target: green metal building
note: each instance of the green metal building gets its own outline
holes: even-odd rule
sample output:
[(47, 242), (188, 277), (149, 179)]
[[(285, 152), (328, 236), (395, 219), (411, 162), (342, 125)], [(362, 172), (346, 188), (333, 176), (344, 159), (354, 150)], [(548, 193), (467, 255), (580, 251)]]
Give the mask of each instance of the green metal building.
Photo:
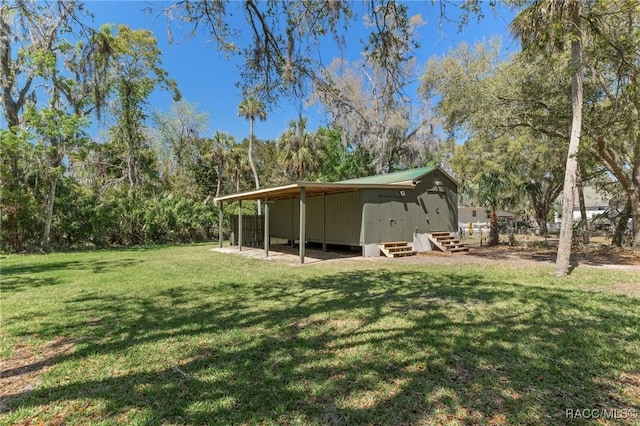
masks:
[[(380, 252), (378, 245), (383, 242), (396, 241), (408, 241), (416, 251), (431, 250), (426, 233), (439, 232), (458, 232), (457, 205), (457, 182), (440, 167), (433, 166), (331, 183), (299, 182), (288, 185), (219, 197), (215, 201), (224, 202), (261, 199), (265, 201), (264, 245), (266, 254), (271, 238), (320, 243), (325, 249), (328, 244), (362, 247), (363, 256), (378, 256)], [(304, 244), (300, 244), (301, 262), (304, 262)]]

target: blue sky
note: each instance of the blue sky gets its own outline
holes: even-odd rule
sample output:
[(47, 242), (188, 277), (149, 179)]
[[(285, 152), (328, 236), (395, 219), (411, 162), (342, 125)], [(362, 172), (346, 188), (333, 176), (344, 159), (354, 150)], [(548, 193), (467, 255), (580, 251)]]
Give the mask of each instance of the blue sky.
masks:
[[(165, 7), (173, 3), (168, 2), (129, 1), (87, 1), (86, 6), (95, 16), (94, 25), (98, 26), (105, 23), (125, 24), (133, 28), (146, 28), (153, 31), (163, 52), (163, 63), (171, 78), (176, 80), (185, 100), (196, 104), (199, 111), (209, 113), (209, 130), (204, 136), (210, 136), (216, 131), (227, 131), (239, 140), (248, 136), (249, 128), (247, 121), (237, 116), (237, 108), (242, 99), (240, 89), (236, 87), (240, 58), (229, 61), (216, 50), (215, 44), (208, 42), (205, 35), (189, 38), (177, 31), (173, 35), (173, 42), (169, 43), (166, 20), (153, 14), (145, 13), (144, 9), (150, 7)], [(419, 29), (420, 50), (416, 52), (419, 71), (432, 55), (440, 55), (464, 40), (469, 43), (490, 39), (493, 35), (503, 35), (503, 46), (507, 53), (520, 48), (508, 37), (507, 28), (513, 14), (505, 7), (501, 7), (496, 13), (487, 10), (486, 16), (479, 23), (473, 20), (459, 33), (456, 23), (439, 25), (439, 4), (433, 5), (431, 0), (409, 1), (410, 15), (421, 14), (426, 24)], [(255, 122), (256, 137), (263, 139), (277, 139), (288, 126), (289, 121), (298, 117), (297, 106), (285, 102), (271, 110), (265, 122)], [(358, 58), (362, 49), (360, 39), (366, 34), (361, 12), (358, 12), (358, 21), (354, 22), (347, 38), (346, 59), (353, 60)], [(318, 126), (327, 124), (327, 119), (314, 105), (304, 111), (309, 118), (308, 131), (314, 131)], [(150, 100), (151, 110), (168, 111), (171, 105), (171, 95), (158, 92), (153, 94)], [(362, 3), (358, 1), (353, 3), (356, 10)], [(332, 52), (333, 46), (327, 46), (328, 52)]]

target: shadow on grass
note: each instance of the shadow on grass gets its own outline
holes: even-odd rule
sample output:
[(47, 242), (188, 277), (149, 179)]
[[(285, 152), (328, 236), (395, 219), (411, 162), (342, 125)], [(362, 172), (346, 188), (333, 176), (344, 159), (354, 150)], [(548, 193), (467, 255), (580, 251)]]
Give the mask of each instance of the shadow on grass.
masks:
[[(495, 422), (524, 424), (565, 423), (564, 408), (639, 408), (640, 373), (638, 369), (640, 300), (561, 288), (539, 287), (489, 279), (480, 274), (410, 271), (362, 270), (287, 281), (270, 280), (257, 284), (220, 283), (209, 287), (177, 287), (142, 298), (124, 295), (107, 297), (94, 293), (68, 301), (69, 323), (43, 325), (40, 334), (83, 336), (75, 351), (48, 362), (78, 367), (92, 357), (116, 355), (122, 364), (106, 366), (98, 377), (75, 373), (73, 380), (50, 380), (40, 388), (13, 395), (7, 407), (36, 407), (84, 398), (103, 401), (102, 419), (120, 416), (146, 424), (179, 423), (195, 424), (280, 423), (364, 424), (469, 423)], [(136, 356), (159, 359), (143, 366), (136, 365)], [(112, 368), (121, 371), (110, 376)]]
[(53, 274), (57, 271), (79, 270), (94, 273), (102, 273), (109, 272), (115, 269), (129, 267), (142, 262), (141, 260), (133, 259), (119, 259), (117, 260), (99, 260), (77, 261), (68, 261), (52, 262), (3, 266), (2, 269), (2, 290), (8, 292), (22, 291), (31, 288), (61, 284), (64, 283), (57, 278), (49, 276), (45, 277), (32, 276), (41, 273)]
[(16, 276), (18, 277), (4, 278), (2, 280), (2, 292), (13, 292), (31, 288), (35, 288), (60, 284), (61, 281), (52, 277), (36, 277)]

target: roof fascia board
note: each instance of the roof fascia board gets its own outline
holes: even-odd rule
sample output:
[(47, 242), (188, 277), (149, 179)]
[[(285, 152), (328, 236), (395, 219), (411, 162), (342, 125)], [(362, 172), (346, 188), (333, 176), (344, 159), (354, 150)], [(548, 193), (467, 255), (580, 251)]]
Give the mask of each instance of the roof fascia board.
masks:
[(265, 196), (272, 192), (277, 191), (282, 191), (297, 188), (299, 187), (297, 183), (293, 183), (286, 185), (277, 187), (260, 189), (249, 191), (232, 194), (214, 198), (214, 203), (221, 201), (245, 200), (248, 199), (258, 199), (261, 197), (250, 198), (246, 198), (260, 195), (264, 194)]
[(452, 181), (455, 185), (459, 187), (459, 182), (450, 174), (441, 167), (439, 165), (431, 170), (430, 170), (425, 173), (414, 179), (412, 183), (414, 183), (426, 176), (435, 172), (438, 171), (444, 175), (447, 178)]
[(270, 195), (279, 195), (286, 191), (294, 190), (294, 196), (299, 194), (299, 189), (303, 188), (320, 190), (324, 189), (331, 190), (342, 190), (347, 191), (361, 189), (397, 189), (410, 190), (416, 188), (412, 181), (406, 181), (404, 182), (398, 182), (390, 184), (359, 184), (337, 183), (307, 182), (297, 182), (290, 184), (277, 187), (267, 188), (228, 195), (214, 198), (214, 203), (229, 201), (250, 200), (257, 200)]
[(445, 170), (441, 167), (439, 166), (433, 171), (437, 170), (439, 171), (450, 180), (458, 187), (460, 186), (459, 182), (450, 174)]

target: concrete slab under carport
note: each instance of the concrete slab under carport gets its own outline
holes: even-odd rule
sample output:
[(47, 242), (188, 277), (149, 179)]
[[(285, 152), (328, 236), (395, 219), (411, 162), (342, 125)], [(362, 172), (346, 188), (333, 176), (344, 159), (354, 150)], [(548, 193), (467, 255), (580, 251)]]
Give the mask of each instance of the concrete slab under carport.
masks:
[(323, 262), (345, 260), (364, 259), (359, 252), (335, 251), (323, 251), (310, 248), (306, 248), (305, 253), (305, 263), (301, 264), (299, 261), (299, 252), (297, 248), (289, 245), (275, 244), (271, 244), (268, 256), (265, 255), (265, 250), (261, 247), (253, 247), (243, 246), (241, 251), (238, 246), (217, 247), (209, 250), (214, 252), (241, 255), (250, 258), (273, 261), (277, 261), (300, 266), (306, 264), (313, 264)]

